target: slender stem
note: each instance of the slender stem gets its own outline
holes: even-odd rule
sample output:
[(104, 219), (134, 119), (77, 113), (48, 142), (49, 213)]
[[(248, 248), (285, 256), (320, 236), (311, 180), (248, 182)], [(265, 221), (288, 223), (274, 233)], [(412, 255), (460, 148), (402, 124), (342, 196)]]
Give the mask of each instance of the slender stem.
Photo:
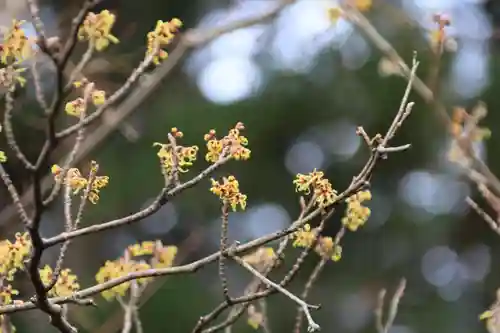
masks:
[(320, 326), (314, 322), (308, 308), (318, 309), (318, 306), (308, 304), (304, 301), (276, 283), (270, 280), (256, 270), (250, 265), (240, 258), (236, 256), (231, 257), (251, 273), (258, 278), (264, 283), (269, 286), (274, 288), (298, 304), (303, 310), (307, 318), (309, 324), (308, 329), (309, 332), (314, 332), (319, 330)]

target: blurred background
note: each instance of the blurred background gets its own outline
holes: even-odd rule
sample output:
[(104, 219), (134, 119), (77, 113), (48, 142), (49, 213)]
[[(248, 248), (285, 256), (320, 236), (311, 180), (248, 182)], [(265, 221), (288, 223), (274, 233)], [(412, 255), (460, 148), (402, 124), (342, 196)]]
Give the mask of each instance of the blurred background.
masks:
[[(203, 46), (189, 51), (148, 97), (115, 128), (111, 128), (101, 137), (88, 136), (88, 151), (80, 161), (84, 167), (94, 158), (111, 181), (97, 206), (88, 207), (83, 225), (90, 225), (130, 214), (151, 202), (163, 185), (153, 142), (166, 142), (170, 128), (176, 126), (184, 132), (183, 144), (204, 146), (203, 135), (212, 127), (222, 134), (240, 120), (245, 123), (253, 157), (247, 162), (230, 162), (215, 175), (235, 174), (249, 199), (247, 211), (230, 214), (230, 239), (243, 242), (287, 227), (299, 214), (298, 196), (292, 183), (295, 174), (322, 168), (336, 189), (343, 190), (361, 169), (370, 153), (354, 131), (361, 125), (371, 136), (386, 131), (396, 112), (406, 84), (397, 76), (385, 77), (380, 74), (380, 53), (349, 23), (341, 19), (334, 27), (328, 21), (327, 10), (335, 1), (298, 0), (270, 21), (224, 35)], [(394, 144), (412, 143), (411, 150), (392, 155), (377, 168), (372, 184), (372, 216), (365, 227), (355, 233), (348, 233), (343, 241), (343, 259), (337, 263), (329, 263), (309, 296), (309, 302), (323, 306), (312, 314), (325, 332), (374, 332), (373, 310), (379, 288), (388, 287), (391, 294), (402, 275), (409, 281), (392, 333), (469, 333), (486, 331), (477, 316), (491, 303), (500, 284), (500, 268), (492, 263), (500, 259), (500, 240), (464, 202), (466, 195), (475, 195), (475, 190), (446, 158), (450, 143), (435, 113), (415, 94), (411, 95), (417, 106), (394, 140)], [(441, 95), (449, 106), (459, 105), (469, 108), (482, 99), (489, 107), (487, 123), (494, 135), (478, 151), (495, 173), (500, 174), (500, 158), (494, 148), (500, 144), (499, 47), (500, 2), (469, 0), (375, 0), (368, 17), (408, 62), (416, 49), (422, 62), (418, 73), (425, 79), (431, 58), (426, 30), (432, 27), (432, 14), (444, 13), (452, 19), (448, 32), (457, 42), (456, 51), (444, 55), (441, 77)], [(83, 238), (73, 242), (65, 263), (79, 275), (81, 286), (89, 286), (103, 261), (120, 256), (127, 245), (140, 241), (154, 239), (179, 246), (179, 262), (188, 263), (219, 249), (219, 201), (208, 190), (208, 180), (171, 201), (153, 216), (125, 228)], [(118, 20), (113, 30), (121, 43), (97, 54), (84, 73), (109, 93), (117, 89), (144, 55), (145, 34), (161, 19), (182, 18), (186, 28), (208, 29), (270, 11), (278, 2), (271, 0), (144, 0), (104, 0), (99, 7), (116, 12)], [(190, 332), (200, 316), (211, 311), (222, 299), (216, 264), (191, 275), (158, 279), (146, 294), (140, 312), (145, 332)], [(15, 128), (21, 146), (33, 161), (44, 138), (41, 111), (35, 107), (33, 86), (20, 93), (14, 116)], [(122, 313), (119, 305), (97, 297), (98, 308), (71, 307), (70, 318), (83, 332), (108, 333), (121, 331)], [(42, 0), (42, 16), (50, 34), (64, 34), (81, 1)], [(289, 299), (277, 294), (267, 301), (271, 332), (292, 332), (297, 307)], [(45, 315), (35, 311), (12, 316), (19, 332), (53, 332)], [(12, 18), (28, 18), (23, 0), (0, 0), (0, 24), (9, 25)], [(62, 203), (58, 203), (44, 217), (42, 232), (47, 237), (63, 230)], [(229, 265), (230, 294), (239, 295), (252, 277), (237, 265)], [(312, 254), (289, 289), (298, 294), (319, 258)], [(6, 166), (20, 190), (28, 189), (29, 182), (19, 163), (12, 157)], [(18, 219), (0, 220), (2, 237), (8, 237), (21, 228)], [(324, 233), (333, 236), (339, 228), (343, 206), (328, 223)], [(244, 315), (233, 332), (251, 332)], [(201, 158), (185, 180), (208, 165)], [(43, 261), (54, 264), (58, 248), (52, 248)], [(5, 209), (11, 202), (2, 188), (0, 204)], [(50, 93), (53, 81), (50, 76), (43, 77), (44, 88)], [(21, 297), (31, 296), (28, 282), (24, 284)], [(270, 275), (275, 281), (281, 278), (284, 268)], [(299, 253), (296, 249), (285, 253), (291, 261)], [(82, 54), (86, 47), (79, 45), (75, 55)], [(109, 127), (105, 119), (96, 129)], [(64, 146), (52, 162), (64, 154)]]

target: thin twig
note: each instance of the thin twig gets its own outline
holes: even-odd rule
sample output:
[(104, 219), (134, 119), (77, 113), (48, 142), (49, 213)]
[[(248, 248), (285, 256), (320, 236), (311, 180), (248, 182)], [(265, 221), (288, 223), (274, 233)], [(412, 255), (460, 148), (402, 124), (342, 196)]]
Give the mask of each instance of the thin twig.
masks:
[(43, 51), (46, 52), (46, 36), (45, 32), (44, 25), (39, 14), (40, 10), (36, 0), (26, 0), (33, 22), (37, 35), (38, 39), (37, 41), (40, 45)]
[[(232, 305), (242, 304), (238, 307), (233, 307), (228, 316), (223, 322), (204, 330), (205, 333), (215, 332), (230, 326), (243, 314), (250, 304), (249, 302), (269, 295), (275, 291), (275, 289), (269, 288), (259, 293), (262, 283), (258, 278), (245, 288), (245, 296), (231, 299), (231, 304), (226, 300), (215, 308), (208, 314), (200, 318), (192, 332), (197, 333), (203, 330), (206, 325), (217, 318), (221, 313)], [(283, 253), (286, 248), (289, 241), (289, 236), (282, 239), (276, 252), (276, 258), (269, 266), (264, 269), (264, 276), (266, 276), (277, 266), (281, 259)], [(292, 280), (300, 267), (300, 265), (311, 249), (305, 249), (299, 257), (289, 273), (283, 278), (280, 284), (283, 287)], [(306, 205), (302, 196), (301, 199), (301, 212), (298, 217), (291, 227), (296, 227), (303, 224), (298, 222), (311, 210), (315, 201), (314, 195)], [(320, 228), (333, 212), (332, 208), (330, 212), (323, 216)]]
[[(61, 178), (65, 179), (68, 171), (73, 164), (79, 151), (85, 136), (86, 127), (82, 126), (79, 130), (74, 143), (73, 147), (70, 152), (67, 156), (65, 161), (62, 167)], [(50, 193), (47, 197), (43, 202), (44, 207), (46, 207), (52, 203), (56, 198), (62, 186), (62, 182), (56, 182), (52, 189)], [(79, 123), (85, 118), (86, 110), (83, 110), (80, 116)], [(85, 105), (89, 102), (84, 99)]]
[[(305, 301), (313, 285), (319, 276), (328, 260), (328, 258), (322, 258), (315, 267), (313, 271), (309, 277), (304, 288), (304, 290), (301, 296)], [(295, 324), (294, 333), (300, 333), (304, 311), (302, 307), (300, 307), (297, 314)], [(307, 317), (307, 313), (306, 314)]]
[[(225, 253), (228, 247), (228, 214), (229, 204), (226, 199), (222, 205), (221, 214), (221, 225), (220, 248), (220, 253)], [(229, 293), (228, 283), (225, 268), (225, 261), (226, 257), (222, 254), (219, 258), (219, 276), (224, 297), (228, 303), (231, 303), (231, 298)]]
[[(412, 71), (406, 63), (391, 44), (378, 32), (364, 15), (351, 4), (346, 2), (341, 5), (346, 18), (356, 25), (375, 46), (391, 61), (398, 66), (403, 76), (410, 80)], [(477, 157), (471, 145), (470, 140), (458, 140), (458, 146), (462, 151), (473, 163), (473, 167), (479, 171), (485, 178), (488, 185), (492, 187), (497, 194), (500, 194), (500, 181), (484, 162)], [(419, 77), (415, 75), (412, 84), (416, 92), (430, 105), (435, 109), (441, 120), (446, 128), (450, 128), (451, 119), (446, 110), (446, 107), (438, 100), (433, 92)]]
[(125, 312), (124, 317), (124, 324), (121, 333), (130, 333), (134, 324), (138, 322), (140, 328), (140, 321), (137, 314), (137, 304), (139, 300), (141, 293), (141, 289), (139, 286), (137, 281), (132, 281), (130, 289), (130, 295), (128, 303), (121, 301), (121, 305)]
[(14, 99), (13, 95), (15, 92), (15, 85), (12, 85), (8, 90), (5, 96), (5, 102), (4, 125), (5, 135), (9, 146), (13, 151), (16, 156), (22, 163), (24, 167), (28, 170), (34, 170), (34, 165), (30, 162), (22, 151), (17, 142), (14, 132), (12, 124), (12, 114), (14, 107)]
[(31, 70), (33, 78), (33, 80), (35, 88), (35, 92), (36, 98), (38, 103), (45, 113), (49, 112), (49, 107), (46, 100), (43, 89), (39, 70), (37, 66), (38, 62), (38, 57), (36, 56), (32, 58), (31, 63)]
[(50, 247), (67, 240), (99, 232), (116, 228), (139, 221), (155, 213), (173, 197), (179, 194), (185, 190), (194, 186), (204, 179), (222, 165), (231, 159), (229, 158), (225, 158), (211, 165), (195, 177), (190, 180), (179, 185), (170, 190), (163, 188), (155, 200), (147, 207), (140, 211), (128, 216), (118, 219), (103, 223), (97, 224), (70, 232), (65, 232), (44, 241), (45, 247)]
[(46, 139), (32, 171), (34, 212), (27, 228), (32, 244), (32, 251), (29, 259), (28, 272), (33, 286), (35, 290), (35, 302), (38, 308), (49, 315), (51, 324), (62, 333), (72, 333), (78, 331), (67, 320), (62, 307), (51, 303), (48, 299), (46, 287), (43, 282), (38, 268), (45, 248), (44, 242), (40, 234), (39, 229), (42, 216), (44, 209), (41, 184), (42, 177), (45, 172), (44, 168), (51, 154), (57, 145), (55, 126), (56, 118), (60, 112), (63, 101), (63, 74), (70, 56), (76, 44), (76, 36), (79, 28), (88, 11), (95, 3), (95, 1), (86, 0), (73, 22), (70, 35), (62, 52), (58, 55), (58, 59), (54, 58), (49, 50), (45, 50), (44, 41), (42, 41), (42, 50), (48, 54), (56, 65), (56, 87), (50, 108), (47, 113)]
[[(109, 110), (113, 116), (90, 135), (82, 145), (80, 152), (74, 159), (75, 164), (79, 161), (101, 141), (109, 135), (127, 117), (148, 97), (152, 94), (162, 81), (179, 63), (189, 48), (200, 47), (224, 34), (270, 20), (277, 16), (293, 0), (283, 0), (272, 10), (266, 13), (223, 26), (210, 29), (194, 29), (186, 31), (180, 38), (179, 42), (173, 51), (169, 53), (169, 57), (141, 87), (132, 93), (114, 110)], [(84, 18), (89, 9), (99, 1), (86, 0), (82, 10), (73, 21), (70, 37), (62, 49), (58, 68), (66, 63), (76, 41), (77, 28)], [(29, 194), (36, 188), (41, 186), (33, 184), (22, 198), (22, 202), (27, 209), (34, 205), (33, 196)], [(47, 153), (54, 148), (53, 138), (52, 143), (46, 142), (39, 157), (37, 165), (42, 166), (46, 160)], [(0, 221), (12, 220), (17, 211), (15, 206), (10, 206), (0, 215)], [(56, 139), (62, 139), (76, 132), (81, 125), (75, 125), (55, 135)], [(51, 176), (46, 176), (43, 182), (43, 190), (47, 191), (51, 183)], [(87, 121), (84, 126), (89, 125), (101, 117), (96, 116), (92, 118), (86, 117)], [(106, 108), (102, 108), (100, 114), (103, 114), (104, 109), (109, 109), (107, 104)], [(49, 133), (53, 133), (53, 127), (48, 129)], [(47, 200), (47, 205), (53, 200)], [(57, 87), (63, 89), (58, 83)], [(124, 94), (120, 94), (120, 99)]]
[(88, 45), (87, 49), (78, 63), (69, 76), (68, 82), (64, 90), (67, 91), (71, 88), (74, 82), (78, 76), (83, 76), (82, 72), (85, 67), (87, 64), (91, 59), (93, 55), (95, 47), (93, 42), (90, 41)]
[[(63, 304), (72, 302), (76, 299), (84, 299), (115, 287), (126, 282), (143, 278), (192, 273), (204, 266), (210, 263), (216, 262), (221, 254), (219, 251), (208, 256), (185, 265), (167, 268), (155, 269), (151, 269), (129, 273), (127, 275), (112, 279), (105, 282), (79, 291), (70, 296), (49, 298), (50, 304)], [(227, 250), (226, 255), (231, 249), (231, 253), (236, 255), (250, 251), (275, 240), (284, 238), (297, 230), (305, 224), (309, 222), (321, 213), (321, 209), (317, 209), (300, 219), (294, 222), (294, 224), (286, 229), (267, 235), (246, 243)], [(0, 314), (17, 312), (35, 309), (36, 305), (32, 302), (25, 302), (20, 304), (0, 306)]]
[(303, 310), (307, 318), (308, 322), (308, 331), (313, 332), (318, 331), (321, 327), (316, 323), (315, 323), (309, 311), (309, 308), (317, 310), (318, 306), (308, 304), (304, 301), (276, 283), (275, 283), (264, 276), (250, 265), (240, 258), (241, 257), (234, 256), (232, 258), (251, 273), (258, 278), (264, 283), (269, 286), (274, 288), (298, 304)]
[(406, 279), (402, 278), (393, 296), (389, 305), (388, 313), (386, 322), (383, 325), (383, 313), (384, 301), (386, 293), (386, 289), (383, 289), (379, 292), (377, 304), (375, 311), (375, 316), (376, 328), (378, 333), (388, 333), (393, 324), (398, 312), (399, 303), (404, 293), (406, 286)]
[[(64, 203), (65, 227), (65, 232), (69, 232), (76, 230), (82, 218), (84, 208), (89, 196), (95, 176), (97, 172), (97, 166), (92, 165), (87, 179), (87, 183), (80, 201), (76, 218), (73, 222), (72, 213), (72, 192), (70, 175), (68, 175), (68, 171), (71, 165), (71, 158), (78, 150), (81, 142), (84, 136), (85, 127), (82, 127), (78, 133), (75, 144), (70, 155), (61, 175), (61, 180), (57, 184), (65, 184)], [(69, 247), (71, 240), (67, 240), (61, 247), (54, 271), (50, 282), (46, 287), (47, 292), (53, 288), (57, 282), (64, 263), (65, 255)], [(83, 108), (80, 115), (80, 122), (84, 119), (93, 88), (93, 84), (89, 84), (85, 89), (83, 100)]]
[(24, 207), (21, 202), (19, 195), (9, 175), (6, 171), (0, 162), (0, 176), (10, 195), (17, 210), (17, 212), (23, 223), (26, 226), (30, 224), (30, 219), (27, 214)]
[(465, 200), (468, 205), (487, 223), (494, 232), (500, 235), (500, 224), (494, 219), (475, 202), (472, 198), (468, 196)]
[(178, 150), (176, 140), (174, 136), (170, 133), (168, 133), (168, 139), (171, 146), (172, 152), (172, 164), (171, 179), (168, 179), (169, 182), (175, 184), (173, 185), (177, 186), (180, 184), (179, 175), (179, 164), (177, 152)]

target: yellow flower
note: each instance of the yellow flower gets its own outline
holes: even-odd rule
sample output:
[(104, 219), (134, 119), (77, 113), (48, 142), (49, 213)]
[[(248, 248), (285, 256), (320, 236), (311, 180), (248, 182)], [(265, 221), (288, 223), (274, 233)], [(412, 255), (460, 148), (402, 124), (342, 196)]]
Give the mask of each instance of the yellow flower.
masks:
[(177, 127), (173, 127), (171, 130), (171, 132), (174, 136), (174, 137), (178, 138), (182, 138), (183, 136), (183, 132), (178, 129)]
[(97, 51), (101, 51), (108, 47), (110, 42), (115, 44), (120, 41), (115, 36), (111, 34), (111, 30), (116, 20), (116, 16), (107, 10), (103, 10), (98, 14), (90, 12), (85, 19), (78, 32), (78, 40), (88, 40)]
[(333, 189), (331, 184), (328, 179), (324, 179), (323, 176), (324, 176), (323, 172), (315, 170), (307, 175), (303, 174), (297, 174), (296, 178), (293, 182), (296, 187), (296, 192), (303, 192), (307, 195), (313, 190), (315, 200), (319, 207), (326, 207), (334, 203), (336, 199), (337, 195), (337, 191)]
[(486, 311), (481, 314), (480, 313), (479, 319), (482, 320), (483, 320), (493, 317), (493, 311), (489, 310)]
[(164, 247), (160, 247), (156, 250), (155, 255), (156, 260), (153, 265), (156, 268), (167, 268), (172, 266), (178, 251), (178, 248), (175, 246), (168, 246)]
[[(115, 262), (111, 261), (107, 261), (103, 267), (102, 266), (96, 275), (96, 281), (100, 284), (112, 279), (117, 278), (127, 273), (126, 267), (121, 262), (117, 261)], [(130, 282), (126, 282), (116, 286), (111, 289), (102, 292), (102, 296), (108, 301), (117, 296), (124, 296), (130, 285)]]
[(264, 320), (264, 315), (260, 312), (258, 312), (252, 304), (248, 308), (248, 318), (247, 323), (255, 330), (256, 330), (263, 324)]
[(239, 183), (233, 175), (228, 177), (223, 177), (222, 183), (211, 179), (212, 186), (209, 190), (216, 195), (224, 202), (229, 203), (233, 211), (236, 211), (238, 204), (244, 211), (246, 207), (247, 196), (241, 193), (240, 194)]
[(310, 225), (309, 224), (305, 224), (304, 226), (295, 232), (292, 236), (294, 239), (293, 246), (296, 247), (304, 247), (306, 248), (312, 246), (316, 238), (317, 234), (317, 230), (315, 229), (311, 229)]
[(357, 9), (361, 11), (365, 11), (369, 10), (372, 6), (372, 0), (354, 0), (354, 4)]
[(310, 193), (310, 189), (311, 187), (315, 187), (315, 184), (322, 179), (324, 175), (323, 172), (315, 170), (307, 175), (301, 174), (300, 173), (296, 175), (296, 179), (292, 182), (296, 185), (296, 192), (304, 192), (306, 195)]
[(331, 259), (332, 261), (336, 262), (340, 260), (342, 255), (342, 248), (340, 245), (334, 244), (332, 237), (320, 237), (320, 238), (315, 249), (316, 252), (321, 256), (327, 259)]
[(7, 161), (7, 157), (4, 151), (0, 151), (0, 163), (5, 163)]
[(372, 211), (367, 207), (366, 207), (361, 204), (365, 201), (371, 200), (371, 192), (368, 190), (364, 191), (361, 191), (345, 200), (348, 204), (345, 217), (342, 218), (342, 222), (348, 229), (352, 231), (356, 231), (360, 227), (364, 225), (368, 219)]
[[(61, 181), (65, 184), (69, 185), (73, 191), (73, 194), (78, 194), (82, 189), (86, 188), (89, 180), (83, 177), (80, 172), (78, 168), (70, 168), (68, 171), (64, 180), (62, 179), (62, 175), (63, 169), (55, 163), (51, 168), (51, 171), (54, 176), (55, 181)], [(96, 204), (99, 199), (99, 194), (101, 189), (107, 186), (109, 182), (109, 176), (95, 176), (93, 180), (91, 185), (89, 194), (88, 199), (91, 203)], [(93, 160), (91, 163), (95, 169), (98, 167), (97, 163)]]
[(342, 16), (343, 15), (342, 10), (338, 7), (328, 8), (328, 16), (330, 20), (332, 23), (336, 23)]
[(0, 274), (4, 276), (8, 281), (12, 281), (16, 272), (24, 268), (24, 262), (28, 256), (31, 250), (31, 241), (29, 237), (29, 234), (25, 232), (26, 233), (16, 233), (15, 235), (16, 241), (13, 243), (8, 240), (0, 241)]
[[(78, 291), (80, 287), (77, 281), (76, 275), (72, 274), (70, 269), (62, 269), (55, 284), (48, 293), (49, 296), (69, 296)], [(45, 286), (49, 285), (54, 277), (52, 268), (48, 265), (45, 265), (44, 268), (39, 270), (41, 279)]]
[[(135, 244), (128, 247), (123, 256), (114, 261), (108, 261), (100, 269), (96, 275), (96, 281), (101, 284), (107, 281), (121, 277), (131, 273), (147, 270), (153, 268), (167, 268), (172, 266), (178, 250), (176, 246), (164, 246), (158, 239), (157, 241), (145, 241), (140, 244)], [(127, 282), (102, 292), (102, 296), (108, 301), (118, 296), (124, 296), (130, 287), (131, 282)], [(149, 256), (149, 262), (132, 260), (133, 257), (140, 257)], [(152, 278), (142, 278), (137, 280), (140, 284), (147, 284)]]
[(90, 192), (89, 193), (89, 200), (91, 203), (96, 204), (100, 197), (99, 196), (100, 190), (108, 185), (109, 181), (109, 177), (107, 176), (96, 176), (93, 180)]
[(222, 143), (220, 141), (212, 139), (208, 141), (206, 146), (208, 151), (205, 157), (205, 159), (209, 162), (213, 163), (217, 162), (223, 149)]
[[(197, 154), (199, 149), (198, 146), (193, 146), (187, 147), (176, 145), (175, 152), (174, 150), (172, 144), (166, 144), (155, 142), (152, 147), (158, 146), (160, 148), (157, 154), (159, 158), (164, 171), (169, 178), (173, 175), (175, 162), (177, 163), (176, 167), (178, 172), (183, 173), (188, 172), (193, 163), (197, 158)], [(172, 134), (179, 138), (183, 136), (183, 133), (176, 128), (172, 128)]]
[(249, 264), (255, 267), (259, 271), (264, 271), (264, 269), (270, 266), (277, 259), (277, 255), (272, 247), (259, 247), (257, 250), (249, 254), (245, 255), (242, 259)]
[(18, 295), (19, 291), (15, 289), (13, 289), (11, 285), (7, 284), (8, 285), (1, 285), (0, 288), (0, 302), (4, 305), (6, 305), (12, 303), (12, 296), (14, 295)]
[(153, 61), (155, 64), (159, 64), (160, 60), (164, 60), (168, 57), (168, 53), (161, 48), (171, 43), (175, 36), (178, 30), (182, 25), (182, 23), (179, 19), (175, 18), (168, 22), (165, 22), (161, 20), (157, 21), (155, 29), (147, 34), (147, 50), (146, 55), (153, 56)]
[(1, 54), (0, 59), (3, 64), (7, 64), (11, 58), (13, 62), (20, 62), (28, 58), (32, 54), (31, 42), (26, 35), (24, 31), (21, 27), (26, 21), (21, 21), (13, 20), (12, 24), (10, 28), (4, 37), (3, 43), (0, 49)]
[(226, 148), (230, 156), (236, 160), (247, 160), (250, 158), (251, 150), (246, 147), (248, 144), (248, 139), (244, 136), (240, 135), (240, 131), (244, 130), (244, 125), (242, 122), (238, 122), (229, 132), (226, 136), (219, 140), (217, 139), (215, 130), (210, 130), (209, 133), (205, 134), (204, 138), (207, 142), (206, 146), (208, 151), (205, 158), (208, 162), (214, 163), (219, 160), (224, 149)]
[(106, 100), (106, 96), (104, 91), (100, 90), (94, 90), (91, 95), (93, 104), (96, 106), (98, 106), (104, 104)]
[(315, 183), (314, 193), (316, 197), (316, 201), (320, 207), (326, 207), (334, 203), (336, 198), (337, 193), (332, 187), (328, 179), (322, 179), (318, 181)]
[(145, 241), (141, 243), (143, 244), (136, 244), (129, 246), (128, 250), (132, 256), (139, 256), (152, 255), (154, 251), (155, 247), (155, 243), (152, 241)]
[(81, 113), (85, 111), (86, 107), (86, 104), (83, 98), (80, 97), (72, 101), (66, 103), (65, 110), (65, 112), (69, 115), (77, 117), (80, 117)]

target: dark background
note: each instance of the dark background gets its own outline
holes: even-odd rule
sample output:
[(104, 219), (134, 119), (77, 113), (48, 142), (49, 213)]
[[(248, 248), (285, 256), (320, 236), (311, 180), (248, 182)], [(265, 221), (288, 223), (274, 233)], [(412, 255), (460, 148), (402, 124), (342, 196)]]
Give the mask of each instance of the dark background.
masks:
[[(217, 175), (235, 174), (249, 199), (247, 211), (230, 215), (230, 237), (243, 242), (287, 226), (299, 214), (298, 200), (292, 181), (296, 172), (308, 172), (315, 168), (323, 169), (335, 188), (342, 191), (370, 155), (354, 131), (360, 125), (371, 135), (385, 132), (395, 114), (405, 87), (403, 78), (379, 76), (380, 53), (345, 21), (331, 28), (325, 15), (328, 1), (300, 0), (272, 22), (228, 34), (188, 54), (147, 101), (83, 161), (98, 160), (102, 172), (110, 176), (110, 186), (103, 191), (100, 205), (89, 207), (83, 225), (98, 223), (135, 212), (153, 199), (163, 184), (152, 142), (165, 142), (169, 129), (175, 125), (185, 133), (182, 143), (201, 146), (198, 164), (183, 180), (205, 167), (203, 134), (213, 127), (221, 134), (241, 120), (246, 126), (253, 157), (247, 162), (230, 162)], [(347, 234), (343, 242), (344, 253), (341, 262), (328, 264), (308, 299), (323, 306), (312, 314), (325, 332), (374, 332), (372, 312), (379, 288), (388, 287), (391, 293), (403, 275), (409, 280), (392, 333), (479, 332), (485, 331), (477, 316), (492, 302), (499, 283), (500, 272), (494, 264), (499, 256), (499, 238), (464, 204), (464, 197), (476, 194), (457, 168), (445, 160), (449, 141), (437, 115), (414, 93), (415, 109), (398, 134), (394, 144), (413, 144), (410, 151), (392, 155), (378, 167), (372, 183), (372, 217), (361, 231)], [(499, 10), (496, 1), (377, 1), (368, 17), (409, 62), (414, 49), (419, 52), (419, 75), (426, 79), (430, 57), (424, 28), (434, 12), (445, 12), (453, 18), (449, 32), (458, 40), (458, 52), (445, 55), (442, 68), (442, 97), (450, 107), (456, 105), (471, 107), (480, 99), (488, 105), (487, 125), (493, 132), (492, 138), (479, 149), (494, 172), (498, 170), (499, 119), (498, 45), (496, 27)], [(83, 287), (95, 282), (94, 275), (105, 260), (117, 258), (128, 244), (153, 238), (179, 246), (181, 260), (186, 263), (218, 250), (218, 201), (208, 190), (210, 184), (207, 179), (140, 223), (117, 230), (79, 239), (73, 243), (66, 264), (79, 275)], [(270, 0), (104, 1), (100, 7), (112, 10), (119, 18), (113, 31), (122, 42), (97, 55), (86, 74), (109, 92), (114, 91), (144, 55), (145, 35), (159, 19), (182, 18), (186, 28), (208, 28), (262, 12), (274, 3)], [(216, 266), (210, 266), (191, 276), (178, 276), (161, 279), (153, 285), (140, 310), (145, 332), (189, 332), (200, 317), (222, 301)], [(14, 125), (21, 145), (33, 159), (44, 139), (38, 111), (31, 100), (30, 90), (20, 94)], [(97, 297), (99, 308), (72, 308), (69, 318), (85, 332), (120, 332), (121, 317), (119, 306)], [(294, 325), (295, 304), (278, 294), (267, 301), (272, 332), (290, 332)], [(50, 32), (65, 31), (79, 1), (45, 1), (43, 13)], [(44, 314), (33, 312), (12, 316), (19, 332), (51, 332)], [(61, 205), (46, 213), (43, 229), (44, 235), (56, 234), (63, 226)], [(231, 294), (240, 293), (251, 277), (245, 271), (231, 264), (229, 274)], [(298, 294), (319, 257), (311, 256), (290, 289)], [(12, 157), (6, 166), (19, 188), (26, 188), (26, 175)], [(325, 233), (333, 236), (338, 229), (343, 208), (329, 221)], [(20, 229), (15, 222), (4, 228), (5, 237)], [(242, 318), (234, 332), (252, 331)], [(422, 25), (407, 23), (404, 12), (419, 19)], [(56, 254), (53, 250), (44, 259), (53, 263)], [(7, 193), (2, 193), (1, 204), (8, 205)], [(299, 252), (290, 249), (286, 255), (292, 259)], [(272, 279), (279, 279), (284, 271), (277, 271)], [(50, 77), (44, 83), (50, 91)]]

